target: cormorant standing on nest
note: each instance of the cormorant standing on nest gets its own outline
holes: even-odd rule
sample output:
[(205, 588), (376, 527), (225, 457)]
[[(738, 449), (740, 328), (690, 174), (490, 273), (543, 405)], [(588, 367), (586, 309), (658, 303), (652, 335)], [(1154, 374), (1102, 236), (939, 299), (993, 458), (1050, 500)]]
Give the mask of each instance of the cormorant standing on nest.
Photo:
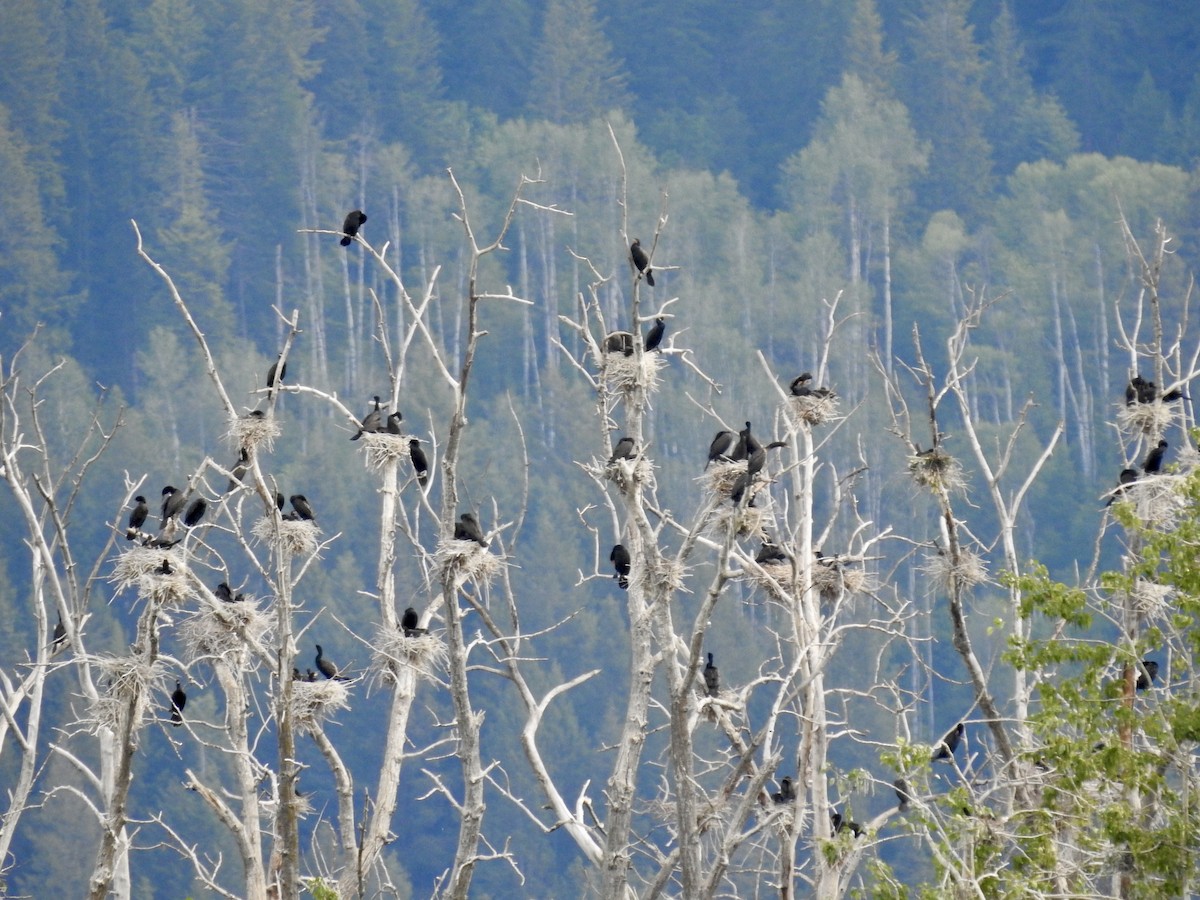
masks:
[(164, 526), (171, 519), (185, 507), (186, 497), (173, 486), (169, 485), (162, 489), (161, 521)]
[(396, 436), (400, 436), (404, 433), (400, 425), (403, 417), (401, 412), (395, 411), (390, 414), (387, 418), (386, 427), (386, 432), (391, 435)]
[(785, 776), (780, 782), (780, 790), (771, 794), (772, 801), (777, 804), (789, 803), (795, 801), (795, 795), (791, 778)]
[(455, 524), (454, 539), (473, 541), (486, 548), (487, 544), (479, 524), (474, 514), (468, 512), (460, 515), (459, 521)]
[(635, 266), (639, 272), (644, 273), (647, 284), (651, 287), (655, 286), (652, 270), (649, 266), (649, 257), (642, 248), (639, 239), (634, 239), (630, 248), (631, 256)]
[(1149, 451), (1142, 466), (1144, 474), (1158, 474), (1161, 469), (1165, 452), (1168, 446), (1168, 442), (1164, 439), (1160, 439), (1156, 446)]
[(148, 516), (148, 505), (145, 497), (141, 495), (135, 496), (135, 506), (130, 513), (126, 535), (126, 540), (134, 540), (138, 535)]
[(409, 446), (410, 458), (419, 483), (423, 487), (427, 485), (428, 481), (428, 461), (425, 453), (421, 447), (419, 439), (412, 437), (409, 441)]
[(408, 607), (405, 611), (402, 617), (401, 626), (405, 637), (415, 637), (425, 633), (425, 629), (419, 628), (419, 616), (413, 607)]
[(714, 654), (710, 651), (707, 655), (707, 663), (703, 671), (703, 675), (708, 696), (715, 697), (719, 694), (719, 673), (718, 669), (714, 664)]
[(807, 396), (813, 393), (810, 384), (812, 377), (810, 372), (805, 371), (795, 378), (790, 385), (790, 391), (793, 396)]
[(169, 559), (164, 557), (162, 564), (153, 571), (156, 574), (167, 576), (174, 574), (174, 571), (169, 563)]
[(182, 714), (187, 702), (187, 695), (183, 689), (179, 680), (177, 680), (175, 689), (170, 696), (172, 707), (170, 717), (171, 722), (173, 726), (177, 727), (181, 726), (183, 721)]
[(635, 442), (633, 438), (627, 436), (621, 438), (615, 447), (612, 455), (608, 461), (610, 465), (621, 459), (632, 459), (635, 455)]
[(860, 837), (863, 832), (862, 826), (858, 823), (844, 819), (840, 813), (831, 810), (830, 813), (831, 824), (834, 834), (839, 834), (847, 830), (851, 831), (855, 838)]
[(374, 409), (370, 411), (361, 421), (360, 427), (356, 434), (350, 440), (355, 441), (359, 440), (364, 433), (377, 433), (381, 430), (383, 422), (380, 397), (376, 394), (374, 397)]
[(734, 432), (727, 430), (719, 430), (710, 444), (705, 470), (714, 461), (723, 458), (728, 458), (731, 450), (735, 445), (736, 436)]
[(606, 336), (604, 348), (606, 353), (614, 353), (621, 352), (625, 357), (632, 356), (634, 351), (633, 342), (633, 336), (628, 332), (613, 332)]
[(657, 350), (660, 346), (665, 333), (665, 318), (660, 316), (656, 318), (654, 324), (646, 335), (644, 343), (644, 351), (649, 352)]
[(358, 233), (361, 226), (366, 222), (368, 217), (360, 210), (356, 209), (348, 213), (344, 219), (342, 231), (344, 235), (340, 241), (341, 246), (347, 247), (352, 243), (353, 239)]
[(965, 724), (960, 721), (939, 741), (930, 761), (951, 760), (958, 747), (965, 730)]
[(616, 543), (610, 553), (610, 561), (614, 564), (615, 573), (614, 577), (621, 589), (627, 590), (629, 582), (628, 577), (631, 570), (631, 556), (622, 543)]
[(337, 666), (330, 660), (324, 656), (322, 646), (317, 643), (315, 662), (318, 671), (328, 680), (346, 681), (347, 679), (339, 675)]
[(312, 521), (315, 525), (315, 515), (311, 506), (304, 495), (300, 494), (294, 494), (289, 499), (291, 504), (296, 515), (303, 521)]
[(1159, 665), (1157, 661), (1147, 659), (1142, 661), (1142, 666), (1145, 671), (1138, 674), (1136, 682), (1136, 689), (1140, 691), (1145, 690), (1150, 688), (1153, 681), (1157, 679), (1159, 669)]
[(1107, 502), (1106, 507), (1111, 506), (1113, 502), (1123, 497), (1127, 485), (1137, 481), (1139, 476), (1138, 469), (1127, 467), (1121, 470), (1119, 477), (1119, 485)]
[(207, 510), (207, 501), (202, 497), (196, 497), (188, 507), (184, 516), (183, 523), (186, 527), (191, 528), (197, 525), (203, 518)]
[(761, 543), (761, 546), (755, 557), (755, 561), (761, 565), (790, 562), (790, 558), (787, 553), (783, 551), (779, 545), (772, 542), (768, 539), (764, 538)]

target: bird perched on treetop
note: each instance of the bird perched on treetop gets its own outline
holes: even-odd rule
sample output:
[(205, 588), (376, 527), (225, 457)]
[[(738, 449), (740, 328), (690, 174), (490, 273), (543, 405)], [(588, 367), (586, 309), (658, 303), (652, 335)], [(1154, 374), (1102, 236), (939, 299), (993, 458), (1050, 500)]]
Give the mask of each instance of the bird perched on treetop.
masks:
[(148, 516), (148, 505), (145, 497), (141, 495), (135, 496), (135, 506), (130, 514), (126, 534), (126, 540), (134, 540), (140, 531)]
[(649, 257), (641, 247), (640, 240), (635, 238), (630, 247), (631, 256), (635, 266), (639, 271), (645, 275), (647, 284), (652, 288), (655, 284), (652, 268), (649, 267)]
[(374, 407), (362, 420), (358, 431), (352, 436), (351, 441), (358, 441), (364, 433), (377, 433), (381, 430), (383, 422), (380, 397), (376, 394), (373, 398), (374, 402)]
[(659, 349), (665, 333), (665, 318), (660, 316), (655, 319), (654, 324), (650, 329), (645, 338), (644, 343), (644, 351), (649, 352)]
[(282, 353), (277, 355), (277, 360), (269, 367), (266, 380), (268, 389), (268, 398), (271, 394), (273, 389), (277, 383), (282, 383), (286, 375), (287, 370), (286, 366), (286, 362), (282, 362)]
[(358, 232), (361, 226), (366, 222), (368, 217), (360, 210), (356, 209), (348, 213), (345, 217), (342, 229), (344, 236), (339, 243), (344, 247), (349, 246)]
[(960, 721), (939, 741), (930, 761), (947, 760), (952, 759), (964, 733), (965, 729), (964, 723)]
[(1165, 452), (1168, 447), (1168, 442), (1164, 439), (1160, 439), (1156, 446), (1149, 451), (1144, 462), (1142, 467), (1145, 474), (1156, 474), (1160, 472), (1163, 462)]
[(897, 808), (899, 812), (903, 813), (907, 811), (911, 800), (906, 780), (902, 778), (898, 778), (893, 783), (897, 799)]
[(460, 515), (459, 521), (455, 524), (454, 539), (473, 541), (483, 547), (487, 547), (487, 542), (484, 537), (479, 524), (474, 514), (468, 512)]
[(610, 333), (606, 336), (604, 348), (606, 353), (615, 353), (619, 352), (626, 356), (632, 356), (634, 351), (633, 338), (632, 333), (619, 331)]
[(182, 714), (187, 702), (187, 697), (186, 692), (182, 689), (181, 682), (177, 680), (175, 689), (170, 696), (172, 707), (170, 717), (171, 722), (173, 726), (178, 727), (182, 725)]
[(410, 458), (419, 484), (423, 487), (427, 485), (429, 468), (426, 454), (420, 446), (420, 440), (412, 437), (409, 441)]
[(403, 418), (401, 411), (395, 411), (388, 415), (385, 428), (387, 433), (394, 436), (402, 436), (403, 432), (400, 424)]
[(812, 392), (810, 385), (812, 378), (812, 374), (806, 371), (795, 378), (790, 385), (790, 391), (793, 396), (809, 396)]
[(706, 687), (707, 696), (716, 697), (719, 692), (719, 672), (714, 663), (714, 654), (710, 651), (707, 655), (707, 663), (703, 671), (703, 675)]
[(620, 588), (624, 590), (628, 589), (629, 581), (628, 577), (631, 570), (631, 556), (622, 543), (616, 543), (610, 553), (610, 561), (614, 564), (615, 573), (614, 577), (617, 581)]

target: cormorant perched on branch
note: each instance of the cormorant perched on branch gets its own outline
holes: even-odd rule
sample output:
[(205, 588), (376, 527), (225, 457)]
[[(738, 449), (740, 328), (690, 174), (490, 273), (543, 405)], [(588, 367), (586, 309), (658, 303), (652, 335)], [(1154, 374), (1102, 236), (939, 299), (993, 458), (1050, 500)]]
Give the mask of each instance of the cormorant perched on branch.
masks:
[(484, 537), (480, 526), (474, 514), (468, 512), (460, 515), (459, 521), (455, 524), (454, 539), (473, 541), (483, 547), (487, 547), (487, 542)]
[(1139, 672), (1135, 686), (1137, 690), (1142, 691), (1150, 688), (1153, 681), (1157, 679), (1159, 669), (1159, 665), (1157, 661), (1147, 659), (1142, 661), (1142, 668), (1144, 668), (1144, 672)]
[(665, 333), (665, 318), (660, 316), (656, 318), (654, 324), (646, 335), (644, 343), (644, 352), (650, 352), (656, 350), (660, 347), (662, 341)]
[(855, 838), (860, 837), (863, 833), (863, 829), (860, 824), (843, 818), (840, 813), (830, 810), (831, 825), (835, 834), (839, 834), (847, 830), (851, 831)]
[(225, 582), (220, 582), (214, 592), (215, 596), (222, 602), (229, 603), (240, 602), (244, 600), (244, 593), (239, 593), (234, 595), (229, 585)]
[(707, 663), (703, 671), (703, 675), (705, 683), (707, 695), (711, 697), (716, 697), (719, 692), (719, 672), (714, 663), (714, 654), (710, 651), (707, 655)]
[(427, 631), (419, 627), (419, 616), (413, 607), (408, 607), (403, 614), (401, 624), (402, 630), (405, 637), (412, 637), (422, 635)]
[(629, 582), (628, 577), (631, 570), (631, 556), (622, 543), (616, 543), (610, 553), (610, 561), (614, 564), (615, 573), (614, 577), (617, 581), (620, 589), (627, 590)]
[(736, 436), (734, 432), (727, 430), (719, 430), (710, 444), (705, 470), (714, 461), (723, 458), (728, 458), (736, 440)]
[(170, 715), (170, 719), (173, 726), (177, 727), (181, 726), (183, 721), (182, 714), (187, 702), (187, 695), (183, 689), (179, 680), (177, 680), (175, 689), (170, 696), (172, 707)]
[(231, 470), (231, 477), (227, 487), (227, 491), (232, 491), (241, 483), (248, 469), (249, 463), (249, 454), (247, 449), (243, 447), (239, 452), (239, 460)]
[(633, 438), (627, 436), (621, 438), (616, 445), (612, 455), (608, 461), (610, 465), (620, 459), (632, 459), (635, 455), (635, 442)]
[(289, 500), (297, 516), (302, 520), (315, 522), (315, 515), (311, 506), (304, 495), (300, 494), (296, 494), (290, 496)]
[(164, 525), (184, 508), (186, 497), (173, 486), (169, 485), (162, 489), (161, 521)]
[(655, 286), (652, 270), (649, 266), (649, 257), (642, 248), (639, 239), (634, 239), (630, 248), (631, 256), (635, 266), (639, 272), (644, 273), (647, 284), (651, 287)]
[(361, 226), (366, 222), (368, 217), (360, 210), (356, 209), (348, 213), (345, 217), (342, 230), (345, 236), (340, 240), (341, 246), (347, 247), (352, 243), (353, 239), (358, 233)]
[(1173, 402), (1182, 399), (1186, 399), (1190, 400), (1190, 397), (1184, 393), (1181, 387), (1177, 387), (1168, 391), (1161, 396), (1161, 400), (1164, 402)]
[(315, 664), (319, 672), (327, 679), (332, 680), (345, 681), (347, 679), (339, 675), (338, 667), (330, 660), (324, 656), (322, 646), (318, 644), (315, 646), (317, 651), (315, 659)]
[(965, 727), (964, 723), (960, 721), (939, 741), (930, 761), (947, 760), (952, 759), (964, 733)]
[(53, 630), (52, 637), (51, 652), (56, 651), (65, 641), (67, 636), (65, 626), (59, 613), (57, 624)]
[(423, 487), (427, 485), (429, 468), (426, 454), (420, 446), (420, 440), (412, 437), (409, 441), (409, 446), (410, 458), (419, 483)]
[(376, 394), (373, 398), (374, 402), (374, 409), (370, 411), (361, 421), (360, 427), (356, 434), (352, 436), (351, 441), (358, 441), (364, 433), (377, 433), (382, 430), (383, 421), (380, 397)]
[(1138, 469), (1127, 467), (1121, 470), (1119, 477), (1119, 486), (1110, 497), (1105, 505), (1110, 506), (1117, 500), (1123, 497), (1127, 485), (1137, 481), (1139, 476)]
[(207, 501), (202, 497), (196, 497), (188, 507), (184, 516), (183, 523), (186, 527), (191, 528), (198, 524), (203, 518), (207, 510)]
[(126, 540), (134, 540), (138, 535), (148, 516), (148, 505), (145, 497), (141, 495), (135, 496), (135, 506), (130, 513), (126, 535)]
[(795, 801), (795, 795), (791, 778), (785, 776), (780, 782), (780, 790), (771, 794), (772, 801), (777, 804), (789, 803)]
[(269, 367), (266, 380), (268, 389), (268, 397), (270, 397), (273, 389), (277, 383), (282, 384), (287, 372), (285, 361), (280, 365), (282, 358), (282, 352), (277, 356), (277, 360)]
[(1144, 474), (1156, 474), (1160, 472), (1168, 442), (1164, 439), (1160, 439), (1157, 445), (1149, 451), (1142, 466)]
[(897, 808), (900, 813), (906, 812), (911, 801), (911, 798), (906, 780), (902, 778), (898, 778), (893, 783), (897, 799)]

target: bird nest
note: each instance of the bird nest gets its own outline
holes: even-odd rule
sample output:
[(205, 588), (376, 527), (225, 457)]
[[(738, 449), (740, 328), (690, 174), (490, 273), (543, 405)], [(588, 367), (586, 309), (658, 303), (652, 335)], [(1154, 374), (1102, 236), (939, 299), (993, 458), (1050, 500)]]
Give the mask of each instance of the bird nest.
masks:
[[(135, 585), (142, 589), (144, 578), (152, 578), (167, 579), (175, 577), (183, 567), (183, 554), (178, 548), (164, 549), (156, 549), (140, 546), (134, 546), (120, 554), (115, 561), (110, 581), (114, 583), (118, 592), (125, 590)], [(172, 571), (173, 575), (165, 575), (160, 572), (165, 560)]]
[(409, 637), (400, 629), (383, 627), (379, 629), (373, 642), (372, 666), (387, 683), (395, 683), (399, 672), (404, 669), (411, 669), (418, 678), (433, 680), (437, 672), (444, 670), (448, 662), (448, 657), (444, 642), (437, 636), (427, 633)]
[(830, 421), (839, 415), (840, 409), (837, 395), (831, 392), (822, 394), (814, 393), (802, 396), (789, 396), (784, 409), (786, 418), (793, 427), (801, 423), (814, 426)]
[(456, 586), (466, 580), (471, 580), (480, 583), (489, 582), (502, 571), (503, 560), (474, 541), (451, 538), (440, 542), (435, 553), (435, 562), (440, 570), (453, 569)]
[(766, 591), (777, 600), (784, 600), (791, 596), (793, 573), (790, 561), (779, 560), (766, 563), (757, 563), (753, 566), (747, 567), (744, 571), (749, 580)]
[(225, 436), (232, 446), (249, 451), (261, 447), (270, 453), (274, 448), (274, 440), (281, 435), (281, 428), (273, 415), (245, 415), (231, 420)]
[(648, 457), (642, 455), (633, 460), (625, 458), (602, 462), (595, 457), (585, 468), (595, 477), (610, 480), (622, 490), (627, 489), (634, 484), (652, 484), (653, 467)]
[(955, 565), (950, 555), (941, 551), (927, 557), (923, 570), (941, 593), (948, 594), (953, 592), (956, 586), (971, 588), (988, 581), (988, 574), (985, 560), (967, 547), (959, 547), (959, 563)]
[(669, 596), (684, 589), (685, 567), (679, 560), (671, 557), (661, 559), (658, 565), (642, 567), (630, 573), (630, 583), (639, 582), (643, 590), (650, 595), (662, 595)]
[(956, 459), (938, 448), (933, 449), (908, 457), (908, 470), (918, 485), (932, 489), (959, 490), (965, 488), (965, 479), (961, 465)]
[(245, 599), (234, 603), (203, 604), (200, 610), (182, 623), (180, 630), (181, 639), (191, 659), (212, 658), (230, 659), (242, 653), (248, 644), (262, 643), (270, 630), (271, 618), (259, 608), (258, 602), (253, 599)]
[(258, 520), (251, 531), (260, 542), (276, 545), (281, 554), (287, 556), (310, 555), (316, 553), (319, 547), (319, 530), (314, 522), (303, 520), (291, 520), (267, 516)]
[(833, 603), (844, 594), (853, 594), (865, 592), (870, 588), (869, 576), (864, 570), (854, 567), (849, 567), (843, 562), (831, 564), (817, 560), (812, 569), (813, 584), (819, 593), (823, 603)]
[(1171, 586), (1140, 578), (1135, 581), (1133, 589), (1128, 595), (1134, 610), (1140, 615), (1149, 619), (1159, 618), (1167, 614), (1171, 607), (1169, 602), (1175, 592)]
[(382, 471), (393, 465), (397, 465), (409, 456), (408, 438), (401, 435), (394, 435), (387, 432), (378, 432), (374, 433), (364, 432), (361, 437), (362, 445), (365, 450), (364, 460), (367, 468), (376, 471)]
[[(696, 480), (702, 488), (723, 499), (729, 498), (749, 468), (745, 460), (738, 461), (723, 461), (713, 462)], [(750, 490), (755, 489), (752, 483)]]
[(294, 726), (303, 733), (313, 733), (339, 709), (349, 709), (349, 692), (346, 682), (338, 680), (322, 680), (313, 682), (301, 681), (292, 681), (291, 709)]
[(1122, 433), (1162, 434), (1172, 423), (1175, 417), (1175, 408), (1158, 400), (1147, 403), (1137, 403), (1120, 407), (1117, 414), (1117, 425)]
[(642, 353), (640, 363), (636, 354), (625, 356), (621, 351), (605, 353), (602, 374), (602, 379), (610, 392), (629, 392), (641, 385), (648, 393), (657, 390), (660, 381), (659, 374), (666, 363), (661, 354), (656, 352)]
[(1135, 482), (1125, 486), (1123, 500), (1132, 503), (1135, 514), (1145, 525), (1163, 530), (1167, 530), (1175, 526), (1179, 514), (1187, 504), (1185, 496), (1178, 490), (1180, 482), (1179, 476), (1169, 474), (1144, 475)]
[(161, 664), (147, 662), (135, 656), (99, 657), (95, 662), (100, 673), (96, 683), (103, 688), (91, 707), (90, 714), (84, 723), (91, 733), (98, 734), (103, 730), (120, 733), (127, 716), (132, 716), (131, 732), (135, 739), (146, 719), (152, 694), (161, 687), (164, 676)]
[(744, 503), (739, 505), (723, 504), (717, 507), (709, 518), (706, 530), (712, 537), (721, 539), (732, 525), (738, 535), (744, 537), (761, 534), (766, 527), (774, 523), (774, 518), (770, 510), (756, 506), (749, 506)]

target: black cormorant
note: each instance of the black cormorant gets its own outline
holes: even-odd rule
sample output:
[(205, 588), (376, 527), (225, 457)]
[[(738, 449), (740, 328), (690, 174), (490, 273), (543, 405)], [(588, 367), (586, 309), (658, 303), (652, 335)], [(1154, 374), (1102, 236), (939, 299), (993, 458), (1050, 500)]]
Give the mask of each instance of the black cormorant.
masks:
[(60, 614), (56, 625), (53, 630), (52, 637), (51, 652), (55, 651), (66, 641), (66, 630)]
[(1156, 474), (1160, 472), (1163, 462), (1164, 455), (1169, 443), (1164, 439), (1160, 439), (1156, 446), (1150, 450), (1146, 457), (1142, 467), (1145, 474)]
[(156, 574), (167, 576), (174, 574), (174, 570), (171, 566), (168, 558), (164, 558), (161, 565), (154, 570), (155, 575)]
[(289, 500), (296, 514), (301, 520), (315, 522), (315, 515), (311, 506), (304, 495), (300, 494), (296, 494), (290, 496)]
[(761, 565), (790, 562), (790, 557), (779, 545), (772, 542), (768, 539), (764, 538), (761, 543), (761, 547), (756, 554), (755, 561)]
[(362, 420), (358, 431), (352, 436), (351, 441), (357, 441), (365, 433), (377, 433), (382, 430), (383, 420), (380, 397), (376, 394), (373, 398), (374, 402), (374, 407)]
[(473, 541), (483, 547), (487, 547), (487, 542), (484, 537), (479, 524), (474, 514), (468, 512), (460, 515), (459, 521), (455, 524), (454, 539)]
[(304, 680), (307, 683), (315, 683), (317, 680), (317, 676), (315, 672), (311, 669), (306, 669), (306, 674)]
[(387, 433), (394, 436), (400, 436), (404, 433), (400, 424), (403, 419), (401, 411), (394, 411), (387, 417), (386, 428)]
[(655, 319), (654, 324), (650, 329), (645, 338), (644, 343), (644, 352), (650, 352), (656, 350), (660, 347), (662, 341), (665, 333), (665, 318), (660, 316)]
[(734, 432), (727, 430), (720, 430), (716, 434), (709, 446), (706, 468), (714, 461), (728, 457), (736, 441), (736, 436)]
[(427, 485), (428, 479), (428, 461), (425, 453), (421, 447), (419, 439), (412, 437), (409, 441), (409, 446), (410, 458), (419, 483), (423, 487)]
[(636, 268), (645, 275), (647, 284), (651, 287), (655, 286), (652, 270), (649, 266), (650, 261), (648, 256), (641, 246), (639, 239), (634, 239), (631, 245), (630, 250), (632, 259)]
[(1147, 659), (1142, 661), (1143, 672), (1139, 672), (1136, 682), (1136, 689), (1140, 691), (1148, 689), (1157, 678), (1159, 670), (1159, 665), (1157, 661)]
[(634, 351), (633, 340), (632, 334), (628, 332), (613, 332), (606, 336), (604, 347), (606, 353), (621, 353), (625, 356), (632, 356)]
[(163, 525), (183, 510), (186, 500), (185, 496), (173, 486), (169, 485), (162, 489), (161, 518)]
[(368, 217), (360, 210), (356, 209), (348, 213), (344, 219), (343, 228), (344, 237), (340, 241), (341, 246), (347, 247), (352, 243), (353, 239), (357, 234), (361, 226), (366, 222)]
[(773, 801), (777, 804), (789, 803), (795, 801), (795, 795), (791, 778), (785, 776), (780, 782), (780, 790), (771, 794)]
[(1119, 477), (1119, 486), (1110, 497), (1105, 505), (1110, 506), (1117, 500), (1123, 497), (1126, 486), (1136, 481), (1139, 476), (1138, 469), (1127, 467), (1121, 470)]
[(330, 660), (324, 656), (322, 646), (317, 643), (315, 662), (317, 669), (326, 679), (342, 681), (348, 680), (339, 674), (338, 667)]
[(634, 457), (635, 442), (633, 438), (627, 436), (621, 438), (615, 446), (613, 453), (608, 462), (610, 465), (621, 459), (630, 459)]
[(952, 760), (966, 728), (964, 723), (960, 721), (939, 741), (932, 756), (930, 761), (947, 760)]
[(286, 376), (286, 361), (281, 364), (282, 358), (282, 352), (277, 357), (277, 359), (268, 369), (266, 381), (268, 389), (268, 398), (271, 394), (273, 389), (277, 383), (281, 384)]
[(239, 452), (239, 460), (231, 470), (231, 477), (228, 483), (227, 491), (231, 491), (237, 488), (244, 478), (249, 466), (249, 454), (247, 449), (243, 447)]
[(830, 816), (832, 829), (835, 834), (839, 834), (849, 829), (855, 838), (862, 836), (863, 828), (859, 823), (844, 819), (840, 813), (830, 810)]
[(197, 497), (191, 503), (185, 512), (183, 522), (186, 527), (190, 528), (196, 526), (203, 518), (207, 510), (207, 501), (202, 497)]
[(135, 506), (130, 513), (126, 535), (126, 540), (134, 540), (138, 535), (148, 516), (148, 505), (145, 497), (141, 495), (135, 496)]
[(419, 627), (419, 616), (413, 607), (408, 607), (405, 611), (402, 617), (401, 626), (405, 637), (411, 637), (418, 636), (425, 631)]
[(170, 696), (172, 707), (170, 717), (171, 723), (176, 727), (181, 726), (183, 721), (182, 714), (187, 702), (187, 696), (181, 685), (181, 681), (177, 680), (175, 689)]
[(898, 778), (893, 783), (893, 785), (897, 799), (897, 808), (900, 813), (906, 812), (911, 801), (911, 798), (906, 780), (902, 778)]
[(1161, 398), (1163, 402), (1173, 402), (1182, 399), (1190, 400), (1190, 397), (1184, 393), (1181, 387), (1177, 387), (1170, 390), (1163, 394)]
[(795, 378), (790, 385), (790, 391), (793, 396), (809, 396), (812, 392), (810, 384), (813, 377), (810, 372), (805, 371)]
[(710, 651), (707, 655), (707, 663), (703, 671), (703, 675), (708, 696), (715, 697), (719, 694), (719, 672), (714, 663), (714, 654)]
[(631, 556), (622, 543), (616, 543), (610, 553), (610, 561), (614, 564), (615, 573), (614, 577), (617, 581), (620, 588), (624, 590), (628, 588), (629, 581), (628, 577), (631, 570)]

